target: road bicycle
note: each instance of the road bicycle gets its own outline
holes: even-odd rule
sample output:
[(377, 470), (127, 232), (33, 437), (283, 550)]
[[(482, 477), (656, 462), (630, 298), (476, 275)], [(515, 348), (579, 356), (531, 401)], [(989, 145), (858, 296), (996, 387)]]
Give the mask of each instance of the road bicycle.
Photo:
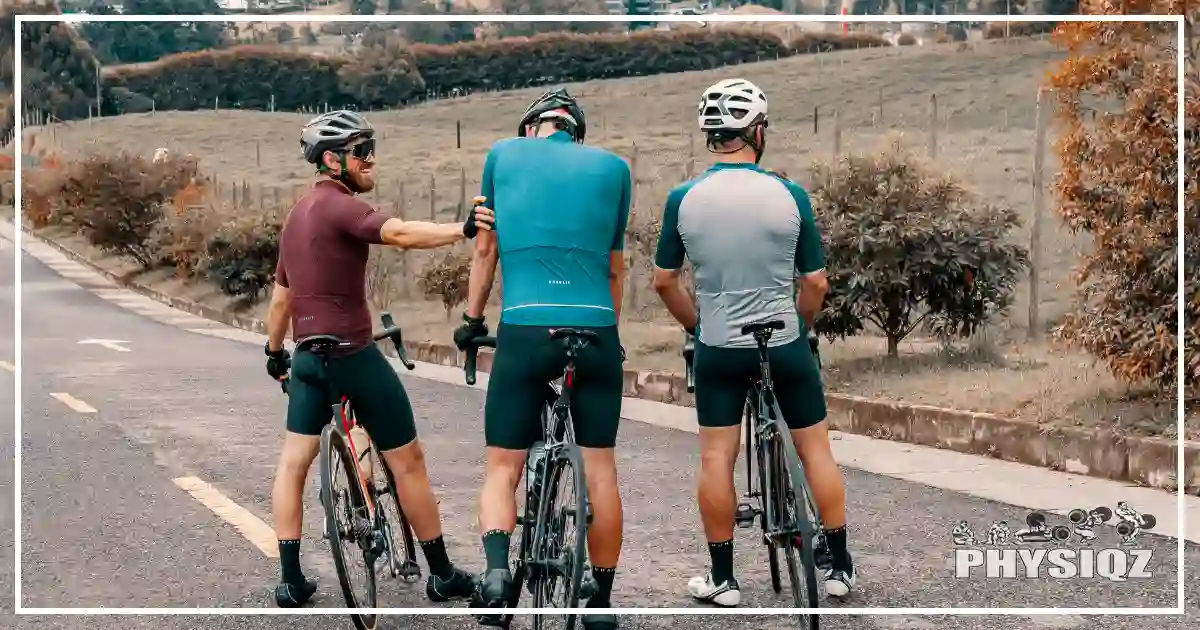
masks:
[[(593, 331), (559, 328), (551, 331), (550, 338), (562, 341), (568, 360), (562, 376), (547, 384), (541, 418), (543, 437), (530, 448), (526, 458), (524, 507), (518, 511), (517, 524), (521, 529), (519, 551), (513, 563), (513, 580), (504, 604), (505, 608), (517, 608), (523, 583), (532, 595), (534, 608), (577, 608), (580, 600), (591, 596), (595, 585), (589, 580), (585, 581), (587, 531), (593, 516), (588, 498), (581, 453), (576, 443), (570, 407), (575, 380), (575, 360), (580, 349), (600, 338)], [(464, 367), (467, 384), (475, 384), (478, 353), (480, 347), (496, 348), (495, 337), (477, 337), (467, 345)], [(482, 615), (478, 621), (485, 625), (507, 628), (513, 619), (511, 614)], [(562, 615), (564, 629), (571, 630), (576, 624), (576, 614)], [(548, 615), (533, 615), (534, 630), (546, 627)]]
[[(783, 321), (771, 320), (742, 326), (741, 333), (753, 336), (757, 344), (760, 374), (752, 383), (746, 399), (744, 418), (747, 491), (737, 506), (735, 521), (740, 528), (749, 528), (758, 519), (767, 553), (773, 590), (779, 594), (782, 590), (777, 550), (782, 549), (787, 566), (795, 608), (819, 608), (817, 574), (818, 547), (824, 547), (820, 526), (820, 518), (790, 433), (774, 395), (767, 346), (773, 332), (784, 329)], [(695, 392), (694, 361), (695, 339), (688, 334), (683, 348), (687, 392)], [(800, 619), (812, 630), (819, 628), (819, 615), (806, 613)], [(815, 338), (809, 338), (810, 347), (814, 346)], [(757, 461), (757, 476), (753, 469)]]
[[(329, 541), (342, 591), (349, 608), (376, 608), (376, 563), (383, 558), (391, 576), (411, 583), (420, 580), (422, 572), (416, 561), (416, 548), (412, 530), (400, 503), (393, 475), (374, 444), (356, 422), (352, 400), (338, 394), (328, 374), (321, 374), (332, 404), (332, 417), (341, 421), (328, 423), (322, 430), (320, 438), (320, 497), (326, 518), (324, 538)], [(332, 335), (314, 335), (296, 342), (295, 352), (307, 351), (322, 358), (322, 372), (327, 368), (329, 351), (349, 346), (347, 341)], [(373, 335), (373, 341), (391, 340), (404, 367), (412, 370), (416, 366), (405, 356), (401, 331), (388, 312), (381, 315), (384, 329)], [(365, 581), (363, 592), (356, 594), (348, 565), (357, 549), (364, 559)], [(376, 630), (380, 616), (373, 614), (351, 614), (357, 630)], [(365, 449), (356, 445), (352, 433), (357, 433), (368, 442)], [(281, 382), (286, 394), (288, 380)], [(340, 471), (345, 480), (335, 478)]]

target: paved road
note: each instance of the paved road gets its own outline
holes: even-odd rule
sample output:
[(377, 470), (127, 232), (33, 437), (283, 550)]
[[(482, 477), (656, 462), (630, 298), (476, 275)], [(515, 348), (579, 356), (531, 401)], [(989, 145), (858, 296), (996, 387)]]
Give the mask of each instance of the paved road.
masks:
[[(78, 272), (67, 279), (27, 255), (22, 262), (24, 280), (22, 566), (23, 604), (28, 607), (264, 607), (277, 574), (276, 561), (172, 481), (181, 477), (197, 477), (269, 524), (269, 489), (285, 400), (263, 375), (259, 347), (183, 329), (213, 326), (185, 316), (168, 325), (114, 304), (120, 294)], [(1104, 580), (956, 580), (951, 577), (950, 525), (964, 518), (980, 527), (997, 519), (1022, 520), (1025, 510), (887, 477), (847, 469), (854, 550), (863, 575), (850, 607), (1020, 606), (1025, 607), (1170, 606), (1175, 604), (1175, 541), (1149, 535), (1145, 545), (1154, 552), (1153, 578), (1113, 584)], [(697, 463), (695, 436), (631, 421), (623, 426), (620, 452), (627, 514), (626, 545), (614, 600), (616, 606), (691, 607), (682, 583), (706, 561), (692, 498), (692, 473)], [(472, 514), (481, 475), (481, 391), (406, 376), (441, 504), (451, 556), (474, 571), (482, 565)], [(19, 618), (19, 627), (61, 628), (313, 628), (350, 623), (342, 618), (229, 616), (198, 618), (173, 616), (85, 619), (74, 617)], [(822, 624), (829, 628), (1084, 628), (1098, 621), (1082, 617), (826, 616)], [(792, 625), (785, 617), (627, 616), (623, 627), (774, 628)], [(738, 548), (738, 568), (748, 606), (786, 606), (765, 584), (761, 552), (746, 539)], [(307, 571), (317, 574), (324, 585), (316, 606), (341, 606), (325, 546), (308, 538), (303, 549)], [(12, 330), (12, 246), (0, 239), (0, 330)], [(12, 374), (0, 371), (0, 456), (11, 462)], [(389, 618), (393, 627), (439, 629), (476, 627), (464, 617)], [(1151, 629), (1198, 627), (1193, 617), (1127, 617), (1118, 627)], [(420, 590), (388, 582), (383, 585), (380, 605), (425, 606)], [(0, 550), (0, 607), (11, 612), (12, 545)], [(6, 466), (0, 475), (2, 527), (12, 526), (12, 472)], [(306, 532), (319, 532), (315, 485), (307, 493)], [(125, 339), (130, 353), (77, 342), (86, 338)], [(0, 334), (0, 360), (12, 361), (13, 341)], [(1188, 598), (1194, 610), (1200, 589), (1192, 578)], [(1198, 566), (1200, 550), (1189, 544), (1188, 565)], [(96, 411), (79, 413), (80, 401)]]

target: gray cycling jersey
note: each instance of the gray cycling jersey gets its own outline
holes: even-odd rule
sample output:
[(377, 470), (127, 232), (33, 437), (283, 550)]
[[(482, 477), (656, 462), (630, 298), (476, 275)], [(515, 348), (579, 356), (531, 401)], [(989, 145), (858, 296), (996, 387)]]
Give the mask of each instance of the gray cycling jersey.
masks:
[(774, 319), (782, 320), (786, 327), (772, 336), (771, 347), (793, 342), (805, 333), (796, 306), (795, 273), (806, 274), (824, 269), (824, 255), (807, 193), (799, 186), (751, 164), (718, 163), (697, 178), (678, 186), (669, 194), (654, 264), (663, 269), (680, 269), (686, 256), (693, 264), (696, 298), (700, 316), (699, 341), (708, 346), (731, 347), (755, 347), (753, 336), (740, 334), (743, 325)]

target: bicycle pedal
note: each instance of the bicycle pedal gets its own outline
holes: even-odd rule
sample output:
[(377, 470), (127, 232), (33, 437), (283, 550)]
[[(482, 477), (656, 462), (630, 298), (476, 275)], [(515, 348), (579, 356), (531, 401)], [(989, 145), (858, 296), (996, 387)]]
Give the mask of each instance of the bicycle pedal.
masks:
[(503, 615), (478, 615), (477, 620), (480, 625), (492, 627), (505, 628), (509, 628), (510, 620), (506, 621), (503, 617)]
[(410, 560), (403, 564), (400, 568), (399, 573), (399, 577), (406, 582), (418, 582), (422, 575), (422, 571), (419, 565), (415, 562)]
[(736, 524), (741, 528), (748, 528), (753, 526), (754, 519), (757, 515), (757, 511), (753, 506), (743, 503), (738, 505), (734, 516)]

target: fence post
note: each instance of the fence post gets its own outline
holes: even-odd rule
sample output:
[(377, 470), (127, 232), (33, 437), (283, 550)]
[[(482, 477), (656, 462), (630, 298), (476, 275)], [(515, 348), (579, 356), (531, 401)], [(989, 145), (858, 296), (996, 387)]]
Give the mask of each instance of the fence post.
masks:
[(261, 168), (261, 142), (256, 141), (255, 145), (256, 151), (256, 166)]
[(1032, 179), (1033, 193), (1033, 214), (1031, 225), (1029, 246), (1030, 256), (1030, 298), (1028, 314), (1028, 339), (1036, 339), (1041, 338), (1039, 306), (1039, 267), (1041, 260), (1040, 244), (1041, 238), (1041, 221), (1044, 209), (1043, 173), (1046, 145), (1046, 115), (1049, 108), (1043, 99), (1047, 91), (1043, 88), (1039, 88), (1037, 98), (1035, 126), (1034, 166)]
[(930, 159), (936, 159), (938, 152), (938, 137), (937, 133), (938, 121), (938, 111), (936, 93), (930, 95), (931, 108), (930, 109), (929, 145)]
[(465, 221), (467, 214), (467, 203), (465, 175), (465, 167), (460, 166), (460, 178), (458, 211), (456, 215), (456, 220), (461, 221)]
[(884, 99), (883, 88), (881, 85), (878, 89), (878, 122), (880, 126), (884, 126)]
[(834, 151), (833, 149), (835, 159), (841, 155), (842, 136), (841, 131), (840, 110), (835, 110), (834, 113)]
[(456, 120), (455, 126), (456, 136), (456, 148), (461, 150), (462, 146), (461, 120)]
[(814, 105), (813, 110), (813, 134), (816, 135), (819, 131), (819, 107)]
[(435, 177), (432, 173), (430, 176), (430, 185), (429, 189), (430, 193), (429, 211), (430, 222), (437, 222), (436, 203), (436, 182)]

